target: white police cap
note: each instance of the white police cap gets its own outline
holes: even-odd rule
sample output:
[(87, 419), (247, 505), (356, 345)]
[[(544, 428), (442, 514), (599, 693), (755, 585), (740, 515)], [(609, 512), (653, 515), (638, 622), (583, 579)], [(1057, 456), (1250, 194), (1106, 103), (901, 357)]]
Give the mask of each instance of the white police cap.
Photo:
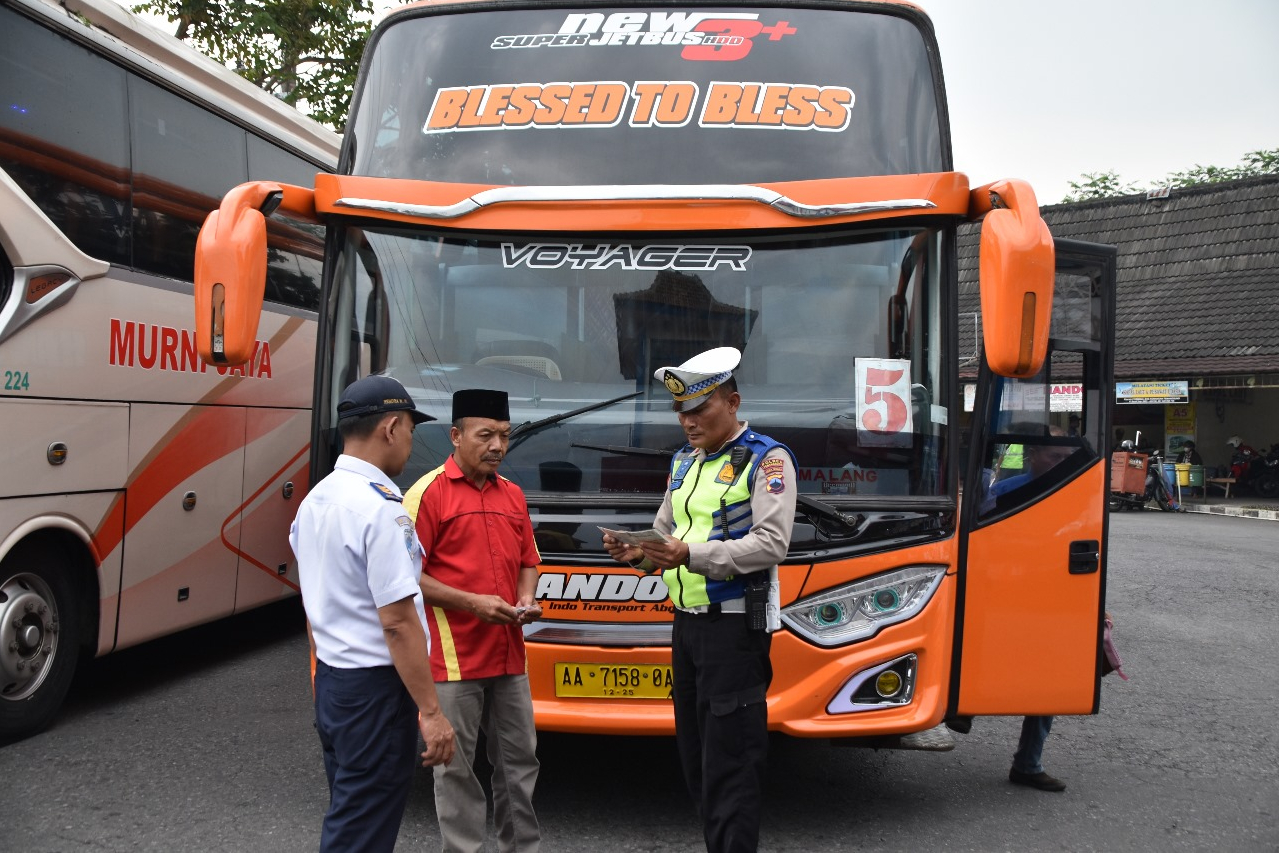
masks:
[(741, 352), (733, 347), (718, 347), (696, 355), (677, 367), (669, 366), (658, 368), (654, 373), (654, 378), (661, 381), (674, 398), (673, 410), (677, 412), (689, 412), (704, 403), (717, 388), (729, 379), (741, 360)]

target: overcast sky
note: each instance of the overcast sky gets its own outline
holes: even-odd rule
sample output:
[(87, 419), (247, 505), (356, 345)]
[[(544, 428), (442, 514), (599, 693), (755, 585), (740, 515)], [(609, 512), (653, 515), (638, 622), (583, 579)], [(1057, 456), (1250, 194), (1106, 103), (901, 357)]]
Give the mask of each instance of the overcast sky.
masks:
[(1274, 0), (1074, 0), (1064, 3), (1043, 3), (1030, 0), (915, 0), (932, 16), (939, 43), (950, 108), (956, 170), (967, 173), (974, 186), (1006, 176), (1030, 181), (1041, 204), (1058, 203), (1082, 174), (1115, 170), (1124, 181), (1148, 186), (1172, 172), (1196, 165), (1229, 166), (1238, 164), (1245, 152), (1279, 148), (1279, 3)]
[(1123, 181), (1149, 186), (1170, 173), (1197, 165), (1234, 166), (1246, 152), (1279, 147), (1279, 0), (1072, 0), (1050, 4), (1036, 0), (915, 0), (933, 19), (939, 42), (949, 101), (956, 170), (967, 173), (973, 186), (1001, 178), (1024, 178), (1031, 183), (1041, 204), (1059, 203), (1083, 174), (1116, 171)]

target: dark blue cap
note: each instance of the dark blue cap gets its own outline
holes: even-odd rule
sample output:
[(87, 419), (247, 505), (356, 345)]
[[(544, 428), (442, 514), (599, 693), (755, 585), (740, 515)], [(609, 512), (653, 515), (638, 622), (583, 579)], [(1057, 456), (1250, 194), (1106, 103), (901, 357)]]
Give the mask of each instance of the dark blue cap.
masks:
[(418, 424), (435, 420), (435, 418), (417, 410), (413, 401), (402, 384), (391, 377), (374, 375), (362, 378), (348, 386), (342, 394), (337, 407), (339, 420), (373, 414), (378, 414), (402, 410), (408, 411), (414, 423)]

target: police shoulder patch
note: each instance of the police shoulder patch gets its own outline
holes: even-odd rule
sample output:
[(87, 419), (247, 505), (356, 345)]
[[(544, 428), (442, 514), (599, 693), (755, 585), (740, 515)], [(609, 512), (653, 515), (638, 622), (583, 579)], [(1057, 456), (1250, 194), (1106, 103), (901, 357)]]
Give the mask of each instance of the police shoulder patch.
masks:
[(401, 502), (402, 498), (386, 485), (378, 482), (370, 481), (369, 485), (380, 495), (387, 500)]
[(767, 491), (774, 494), (779, 494), (785, 491), (784, 461), (777, 458), (763, 460), (761, 469), (765, 479)]

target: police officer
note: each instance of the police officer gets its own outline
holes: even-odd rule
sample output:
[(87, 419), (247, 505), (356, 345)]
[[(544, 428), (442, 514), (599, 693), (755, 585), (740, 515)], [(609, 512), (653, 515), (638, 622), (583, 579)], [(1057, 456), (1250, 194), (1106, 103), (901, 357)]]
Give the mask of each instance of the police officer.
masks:
[(338, 406), (338, 428), (345, 446), (332, 471), (304, 498), (290, 531), (290, 543), (298, 561), (301, 589), (315, 664), (314, 693), (316, 721), (331, 798), (321, 831), (320, 851), (393, 851), (412, 780), (418, 731), (424, 740), (423, 765), (448, 764), (454, 752), (454, 732), (439, 706), (428, 663), (428, 647), (419, 584), (422, 549), (392, 478), (401, 473), (410, 455), (414, 426), (434, 418), (418, 411), (402, 385), (391, 377), (371, 376), (356, 381), (342, 393)]
[(771, 681), (770, 632), (780, 627), (776, 568), (790, 544), (796, 501), (794, 460), (789, 449), (737, 420), (741, 398), (732, 373), (742, 355), (730, 346), (706, 351), (676, 367), (660, 367), (654, 375), (673, 394), (673, 407), (689, 442), (672, 460), (670, 482), (653, 526), (670, 537), (665, 543), (629, 547), (606, 535), (603, 542), (613, 558), (645, 571), (661, 569), (675, 610), (672, 639), (673, 689), (677, 745), (685, 779), (702, 820), (706, 847), (712, 853), (757, 850), (767, 751), (767, 689)]

